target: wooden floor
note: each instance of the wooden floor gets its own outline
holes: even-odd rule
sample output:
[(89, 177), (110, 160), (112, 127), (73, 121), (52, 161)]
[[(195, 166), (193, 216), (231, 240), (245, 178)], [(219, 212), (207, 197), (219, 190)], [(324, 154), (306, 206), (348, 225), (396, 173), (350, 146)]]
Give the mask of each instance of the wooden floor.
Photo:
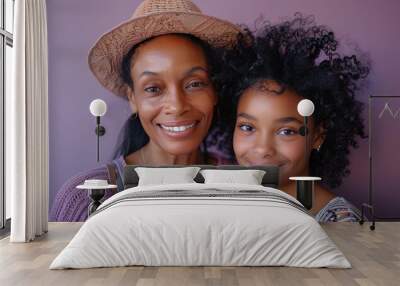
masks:
[(82, 285), (131, 285), (142, 286), (165, 285), (169, 286), (190, 285), (225, 285), (229, 286), (240, 285), (258, 286), (265, 285), (366, 285), (380, 285), (385, 286), (400, 285), (400, 222), (377, 223), (376, 231), (370, 231), (368, 226), (348, 223), (340, 223), (325, 225), (323, 227), (349, 260), (354, 268), (348, 270), (328, 269), (312, 269), (281, 267), (137, 267), (109, 268), (78, 270), (48, 270), (49, 265), (55, 257), (66, 245), (80, 227), (81, 223), (50, 223), (48, 234), (32, 243), (24, 244), (10, 244), (8, 237), (0, 241), (0, 286), (35, 285), (69, 286)]

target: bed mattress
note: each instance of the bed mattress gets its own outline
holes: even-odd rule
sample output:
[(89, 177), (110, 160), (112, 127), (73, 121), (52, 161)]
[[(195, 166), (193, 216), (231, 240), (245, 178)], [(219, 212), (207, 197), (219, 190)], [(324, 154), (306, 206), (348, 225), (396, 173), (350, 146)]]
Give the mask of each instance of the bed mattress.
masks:
[(140, 186), (125, 190), (106, 200), (99, 208), (84, 224), (72, 240), (50, 265), (50, 269), (112, 267), (137, 265), (152, 266), (277, 266), (351, 268), (350, 264), (343, 254), (330, 239), (318, 223), (297, 200), (277, 189), (254, 185), (224, 184), (206, 184), (193, 183), (183, 184), (148, 186)]

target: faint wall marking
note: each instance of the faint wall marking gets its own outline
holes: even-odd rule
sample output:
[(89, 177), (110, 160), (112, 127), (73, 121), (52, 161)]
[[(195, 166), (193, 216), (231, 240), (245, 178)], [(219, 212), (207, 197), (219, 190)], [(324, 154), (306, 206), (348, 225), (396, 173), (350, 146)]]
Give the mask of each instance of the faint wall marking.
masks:
[(385, 113), (389, 113), (390, 115), (393, 119), (397, 119), (399, 117), (400, 109), (400, 108), (395, 111), (397, 112), (393, 112), (388, 102), (386, 102), (384, 107), (380, 113), (378, 117), (378, 119), (381, 119)]

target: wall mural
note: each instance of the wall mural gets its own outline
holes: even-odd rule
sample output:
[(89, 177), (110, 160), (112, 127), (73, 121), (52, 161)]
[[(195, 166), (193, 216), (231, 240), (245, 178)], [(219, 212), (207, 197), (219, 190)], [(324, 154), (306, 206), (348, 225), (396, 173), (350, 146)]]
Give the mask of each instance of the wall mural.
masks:
[[(117, 187), (108, 189), (102, 200), (124, 190), (123, 169), (125, 165), (206, 165), (279, 166), (279, 190), (295, 196), (296, 184), (288, 177), (309, 175), (323, 178), (316, 186), (316, 197), (312, 212), (319, 221), (358, 220), (360, 204), (368, 199), (368, 181), (364, 179), (368, 174), (368, 125), (364, 115), (368, 94), (383, 87), (385, 81), (395, 83), (393, 73), (381, 75), (382, 67), (389, 69), (391, 62), (382, 57), (374, 34), (369, 31), (370, 20), (363, 20), (365, 25), (356, 26), (351, 23), (358, 16), (360, 5), (359, 1), (349, 1), (344, 22), (332, 15), (333, 4), (319, 5), (318, 1), (274, 1), (266, 6), (265, 1), (251, 0), (244, 8), (240, 0), (220, 1), (179, 1), (187, 4), (166, 7), (162, 14), (152, 10), (165, 8), (149, 4), (153, 1), (123, 0), (116, 2), (104, 0), (62, 0), (48, 2), (50, 126), (50, 221), (82, 221), (86, 219), (89, 200), (85, 191), (77, 188), (87, 180), (104, 180)], [(385, 101), (376, 117), (382, 122), (388, 117), (398, 120), (400, 109), (393, 101)], [(304, 129), (304, 118), (296, 108), (303, 99), (311, 100), (315, 108)], [(400, 46), (400, 40), (391, 38), (391, 47), (385, 47), (385, 55), (395, 54)], [(381, 215), (395, 216), (400, 212), (394, 205)], [(375, 154), (384, 162), (389, 150), (385, 148)], [(104, 136), (97, 138), (94, 130), (102, 123)], [(101, 99), (107, 106), (88, 107), (96, 99)], [(381, 191), (387, 200), (396, 190), (384, 186), (389, 191)], [(383, 37), (395, 28), (385, 26), (379, 36)], [(378, 4), (368, 3), (364, 8), (373, 11), (379, 8)], [(380, 16), (375, 19), (381, 25), (386, 22)], [(394, 143), (399, 136), (389, 132)], [(382, 171), (376, 170), (375, 174), (382, 179)], [(103, 115), (95, 120), (94, 114)]]

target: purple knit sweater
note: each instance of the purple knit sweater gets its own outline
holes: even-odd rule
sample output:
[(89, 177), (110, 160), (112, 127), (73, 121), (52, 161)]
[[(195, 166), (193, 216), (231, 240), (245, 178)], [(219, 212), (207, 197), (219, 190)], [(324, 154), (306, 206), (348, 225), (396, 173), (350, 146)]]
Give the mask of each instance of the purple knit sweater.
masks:
[[(82, 190), (75, 188), (79, 185), (83, 184), (85, 180), (92, 179), (102, 179), (110, 181), (110, 175), (109, 177), (107, 166), (105, 165), (94, 169), (85, 171), (84, 171), (72, 177), (66, 181), (57, 193), (50, 212), (49, 221), (66, 221), (70, 222), (75, 221), (85, 221), (87, 218), (88, 206), (90, 202), (90, 198), (89, 198), (86, 190)], [(117, 168), (118, 175), (122, 177), (122, 170), (126, 164), (122, 156), (121, 157), (113, 161)], [(114, 188), (106, 191), (103, 201), (117, 192)]]

